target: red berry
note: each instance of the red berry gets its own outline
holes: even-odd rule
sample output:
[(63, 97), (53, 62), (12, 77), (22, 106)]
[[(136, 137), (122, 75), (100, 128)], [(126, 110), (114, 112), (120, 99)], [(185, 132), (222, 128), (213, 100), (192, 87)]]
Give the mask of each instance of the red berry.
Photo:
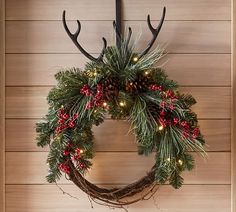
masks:
[(73, 119), (77, 119), (79, 115), (77, 114), (79, 113), (77, 113), (73, 115)]
[(70, 153), (70, 151), (66, 150), (64, 150), (63, 153), (63, 155), (68, 156)]
[(159, 121), (162, 126), (165, 127), (167, 126), (167, 122), (166, 119), (162, 118), (161, 117)]
[(181, 124), (181, 126), (185, 127), (186, 126), (189, 124), (185, 121), (182, 121)]
[(62, 125), (61, 128), (63, 130), (64, 130), (68, 127), (66, 125)]
[(71, 146), (73, 146), (71, 142), (69, 142), (67, 146), (68, 146), (69, 149), (73, 147)]
[(194, 139), (198, 137), (196, 136), (198, 136), (200, 131), (199, 132), (199, 128), (195, 128), (193, 131), (193, 135), (192, 135)]
[(86, 167), (85, 164), (81, 163), (79, 165), (81, 169), (84, 169)]
[(64, 113), (64, 108), (62, 108), (60, 109), (59, 110), (60, 113)]
[(149, 88), (150, 90), (157, 91), (157, 90), (162, 91), (162, 86), (160, 86), (153, 84), (154, 85), (150, 85)]
[(164, 117), (166, 114), (164, 110), (163, 109), (160, 113), (160, 116)]
[(74, 128), (75, 127), (75, 123), (72, 121), (71, 120), (68, 124), (68, 125), (70, 128)]
[(81, 89), (80, 92), (81, 94), (85, 94), (86, 96), (90, 96), (92, 93), (88, 85), (84, 85)]
[(163, 101), (160, 102), (160, 107), (163, 108), (165, 108), (165, 102)]
[(63, 119), (59, 119), (58, 122), (58, 124), (64, 124), (65, 120)]
[(166, 92), (166, 96), (172, 99), (175, 98), (175, 95), (173, 91), (171, 90), (167, 90)]
[(77, 161), (82, 158), (81, 157), (80, 155), (74, 155), (72, 159), (75, 161)]
[(62, 115), (62, 118), (66, 120), (69, 118), (69, 115), (65, 113), (65, 114)]
[(172, 112), (175, 108), (176, 107), (172, 104), (171, 105), (170, 103), (169, 108)]
[(57, 127), (55, 131), (56, 133), (60, 133), (62, 130), (61, 126), (60, 126), (58, 127)]
[(88, 103), (87, 101), (86, 108), (86, 109), (90, 109), (94, 107), (94, 102), (93, 101), (89, 101)]
[(59, 169), (63, 172), (67, 173), (68, 175), (70, 172), (70, 167), (67, 165), (63, 163), (59, 164)]
[(178, 118), (174, 118), (173, 121), (174, 126), (175, 125), (178, 124), (179, 120)]
[(76, 148), (75, 151), (76, 154), (79, 155), (83, 153), (83, 150), (79, 148)]

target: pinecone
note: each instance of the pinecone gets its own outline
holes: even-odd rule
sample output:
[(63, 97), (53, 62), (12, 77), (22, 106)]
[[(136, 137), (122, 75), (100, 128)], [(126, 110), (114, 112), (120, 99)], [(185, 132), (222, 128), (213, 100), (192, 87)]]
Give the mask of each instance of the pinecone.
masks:
[(148, 87), (150, 83), (149, 82), (148, 78), (141, 75), (139, 75), (137, 79), (135, 81), (131, 82), (127, 82), (126, 85), (126, 89), (125, 87), (126, 91), (127, 91), (131, 93), (136, 93), (145, 91)]
[(118, 96), (119, 94), (119, 85), (118, 81), (114, 78), (107, 78), (104, 82), (103, 84), (104, 88), (104, 95), (106, 99), (106, 100), (110, 100)]

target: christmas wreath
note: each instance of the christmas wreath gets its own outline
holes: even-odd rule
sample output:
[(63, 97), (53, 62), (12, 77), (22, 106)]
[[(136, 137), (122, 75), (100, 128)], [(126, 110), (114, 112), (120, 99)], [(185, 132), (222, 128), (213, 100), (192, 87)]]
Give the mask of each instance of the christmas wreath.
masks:
[[(183, 183), (182, 172), (186, 170), (192, 170), (194, 166), (194, 159), (190, 151), (204, 153), (204, 140), (200, 132), (196, 114), (189, 109), (196, 102), (192, 96), (179, 93), (177, 84), (168, 78), (162, 69), (155, 64), (164, 56), (163, 50), (160, 46), (148, 54), (149, 49), (143, 54), (136, 54), (135, 45), (130, 43), (131, 28), (129, 32), (127, 39), (120, 39), (119, 45), (105, 47), (99, 58), (93, 58), (92, 62), (87, 63), (84, 70), (73, 68), (61, 71), (54, 76), (59, 83), (49, 93), (48, 97), (49, 109), (44, 121), (37, 123), (38, 145), (42, 147), (49, 146), (50, 150), (48, 155), (49, 173), (46, 180), (50, 183), (57, 182), (63, 174), (93, 199), (118, 207), (136, 202), (136, 201), (150, 197), (156, 190), (156, 186), (167, 182), (175, 188), (179, 188)], [(131, 130), (135, 135), (139, 155), (147, 155), (155, 152), (155, 162), (146, 176), (135, 182), (121, 188), (102, 188), (88, 181), (85, 177), (92, 165), (94, 139), (92, 129), (93, 125), (99, 125), (109, 117), (116, 120), (125, 119), (131, 124)], [(141, 196), (135, 199), (126, 198), (141, 192)], [(79, 33), (69, 34), (76, 37)]]

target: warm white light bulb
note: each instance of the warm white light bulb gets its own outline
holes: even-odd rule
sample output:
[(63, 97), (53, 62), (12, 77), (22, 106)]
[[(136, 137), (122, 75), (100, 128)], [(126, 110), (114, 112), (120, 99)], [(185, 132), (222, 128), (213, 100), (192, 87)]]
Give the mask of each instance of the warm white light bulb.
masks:
[(133, 60), (135, 62), (139, 61), (138, 60), (138, 57), (134, 57)]
[(104, 101), (103, 106), (106, 107), (107, 105), (106, 101), (105, 103)]
[(122, 101), (118, 104), (122, 107), (126, 106), (125, 105), (125, 102)]
[(183, 163), (183, 161), (179, 159), (178, 162), (181, 166)]
[(145, 71), (144, 74), (147, 75), (149, 74), (149, 71)]
[(160, 131), (164, 129), (163, 125), (160, 125), (158, 129), (160, 130)]

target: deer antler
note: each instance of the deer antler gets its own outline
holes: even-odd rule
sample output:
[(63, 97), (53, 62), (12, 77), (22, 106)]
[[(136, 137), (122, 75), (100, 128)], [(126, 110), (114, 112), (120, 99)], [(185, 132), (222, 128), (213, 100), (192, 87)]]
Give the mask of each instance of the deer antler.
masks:
[(148, 26), (150, 30), (152, 33), (153, 37), (151, 41), (149, 43), (144, 51), (140, 54), (139, 58), (140, 58), (147, 54), (153, 45), (162, 27), (165, 17), (166, 11), (166, 7), (164, 7), (163, 10), (162, 17), (157, 28), (155, 28), (157, 29), (153, 28), (152, 24), (151, 26), (150, 15), (147, 16), (147, 20)]
[(81, 24), (79, 20), (77, 20), (78, 28), (76, 32), (75, 33), (71, 33), (66, 23), (65, 16), (66, 11), (64, 9), (62, 18), (63, 22), (63, 25), (68, 35), (76, 46), (80, 51), (83, 54), (89, 59), (92, 61), (97, 62), (101, 60), (104, 54), (104, 52), (107, 46), (107, 42), (105, 38), (103, 36), (102, 40), (103, 38), (103, 48), (101, 54), (96, 58), (91, 55), (86, 51), (83, 48), (80, 44), (79, 44), (77, 39), (81, 29)]

